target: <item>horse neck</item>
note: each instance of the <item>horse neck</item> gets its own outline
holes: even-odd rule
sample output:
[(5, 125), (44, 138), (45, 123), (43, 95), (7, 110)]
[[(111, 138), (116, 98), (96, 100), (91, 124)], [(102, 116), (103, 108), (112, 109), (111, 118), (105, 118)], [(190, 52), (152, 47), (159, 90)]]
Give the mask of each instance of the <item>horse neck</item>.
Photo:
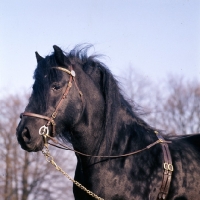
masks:
[(85, 108), (80, 121), (75, 125), (72, 131), (72, 144), (75, 150), (79, 151), (86, 154), (94, 155), (94, 153), (96, 145), (98, 145), (100, 138), (99, 136), (102, 135), (104, 129), (103, 128), (103, 119), (104, 111), (101, 109), (98, 110), (94, 108), (93, 104), (88, 103), (86, 108)]
[(122, 108), (119, 113), (119, 117), (115, 133), (116, 134), (112, 137), (114, 138), (111, 147), (112, 145), (112, 154), (123, 154), (128, 153), (139, 150), (144, 148), (148, 145), (156, 141), (157, 139), (156, 135), (154, 132), (153, 128), (152, 128), (144, 121), (132, 112), (127, 112), (127, 110)]
[[(113, 124), (112, 131), (109, 136), (105, 135), (108, 134), (103, 127), (102, 129), (102, 119), (96, 118), (95, 121), (91, 127), (83, 128), (83, 124), (77, 129), (74, 135), (78, 136), (75, 141), (73, 141), (74, 148), (86, 154), (102, 156), (103, 155), (119, 155), (129, 153), (144, 148), (148, 145), (156, 141), (156, 136), (153, 129), (141, 119), (136, 116), (132, 113), (127, 112), (122, 106), (117, 113), (117, 120), (115, 124)], [(83, 158), (83, 163), (91, 162), (91, 158)], [(99, 160), (98, 158), (94, 160)]]

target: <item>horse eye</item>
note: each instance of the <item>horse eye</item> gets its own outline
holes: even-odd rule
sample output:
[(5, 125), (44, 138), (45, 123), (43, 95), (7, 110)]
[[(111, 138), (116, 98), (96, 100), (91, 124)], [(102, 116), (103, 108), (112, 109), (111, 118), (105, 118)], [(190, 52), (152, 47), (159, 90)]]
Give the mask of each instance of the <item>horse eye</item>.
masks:
[(52, 89), (54, 91), (58, 90), (62, 87), (58, 84), (53, 84)]

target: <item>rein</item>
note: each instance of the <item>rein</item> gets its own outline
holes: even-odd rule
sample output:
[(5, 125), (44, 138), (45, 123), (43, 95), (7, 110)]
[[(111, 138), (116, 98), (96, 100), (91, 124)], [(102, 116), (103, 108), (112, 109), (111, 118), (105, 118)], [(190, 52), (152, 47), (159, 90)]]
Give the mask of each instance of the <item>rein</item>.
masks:
[[(65, 150), (69, 150), (74, 152), (80, 155), (87, 157), (105, 158), (116, 158), (125, 157), (140, 153), (141, 152), (145, 150), (149, 149), (159, 143), (171, 143), (171, 141), (167, 141), (163, 139), (159, 138), (154, 142), (144, 148), (130, 153), (124, 154), (113, 156), (112, 155), (108, 156), (104, 155), (106, 156), (101, 156), (86, 154), (83, 153), (73, 149), (66, 145), (64, 145), (54, 138), (48, 135), (45, 135), (45, 137), (47, 137), (52, 140), (55, 144), (53, 144), (49, 142), (48, 143), (49, 145)], [(59, 145), (61, 146), (58, 146)]]
[[(81, 184), (77, 181), (72, 178), (59, 166), (57, 164), (54, 160), (53, 156), (50, 153), (48, 147), (48, 143), (45, 143), (44, 150), (43, 148), (42, 152), (45, 157), (47, 162), (51, 163), (54, 167), (71, 181), (78, 187), (84, 191), (89, 195), (93, 197), (98, 200), (104, 200), (104, 199), (98, 196), (94, 193), (86, 188)], [(44, 141), (46, 141), (46, 135), (42, 136), (44, 137)]]
[[(139, 153), (150, 148), (159, 143), (161, 143), (164, 156), (164, 165), (163, 163), (164, 171), (162, 183), (159, 194), (158, 195), (158, 200), (162, 199), (164, 200), (167, 196), (171, 180), (172, 170), (173, 172), (173, 166), (171, 160), (171, 156), (168, 147), (167, 143), (172, 143), (169, 141), (165, 141), (160, 134), (159, 136), (157, 131), (154, 131), (158, 138), (158, 140), (144, 148), (140, 150), (126, 154), (115, 156), (95, 156), (82, 153), (71, 148), (58, 142), (56, 139), (50, 136), (46, 132), (40, 133), (42, 132), (38, 133), (43, 136), (44, 140), (44, 148), (42, 152), (45, 157), (47, 162), (51, 163), (54, 167), (71, 181), (78, 187), (84, 191), (89, 195), (93, 197), (98, 200), (105, 200), (86, 188), (81, 184), (77, 181), (72, 178), (59, 166), (57, 164), (54, 160), (53, 156), (50, 153), (48, 148), (48, 144), (65, 150), (69, 150), (73, 151), (78, 154), (85, 156), (91, 157), (112, 158), (126, 157), (132, 155)], [(53, 142), (61, 146), (63, 146), (62, 147), (52, 144), (48, 142), (47, 138), (51, 139)]]
[[(170, 141), (166, 141), (157, 131), (154, 131), (158, 139), (144, 148), (130, 153), (120, 155), (106, 156), (98, 156), (86, 154), (83, 153), (72, 149), (60, 143), (54, 138), (49, 135), (49, 126), (52, 125), (52, 135), (55, 136), (55, 128), (56, 124), (54, 120), (55, 120), (56, 116), (57, 116), (58, 110), (61, 105), (66, 98), (72, 86), (72, 81), (74, 82), (79, 94), (82, 101), (83, 102), (82, 96), (82, 92), (79, 89), (76, 82), (75, 77), (75, 72), (72, 67), (73, 66), (70, 66), (70, 70), (60, 67), (52, 67), (58, 70), (60, 70), (69, 74), (70, 76), (69, 81), (67, 85), (67, 87), (56, 107), (54, 111), (50, 117), (42, 115), (29, 112), (25, 112), (20, 115), (20, 117), (26, 116), (38, 118), (42, 119), (47, 120), (47, 121), (46, 125), (43, 125), (39, 130), (39, 135), (43, 136), (44, 142), (44, 148), (42, 152), (46, 158), (47, 161), (49, 162), (59, 171), (75, 184), (75, 185), (83, 190), (93, 197), (99, 200), (104, 200), (95, 194), (73, 179), (57, 165), (49, 151), (48, 146), (48, 144), (62, 149), (74, 151), (74, 152), (83, 156), (91, 157), (108, 158), (115, 158), (126, 157), (132, 155), (137, 154), (148, 149), (149, 149), (157, 144), (161, 144), (163, 155), (163, 176), (161, 185), (157, 199), (160, 200), (165, 200), (168, 194), (171, 181), (171, 178), (173, 170), (172, 160), (168, 145), (168, 143), (172, 143)], [(50, 138), (51, 140), (58, 145), (55, 145), (47, 142)]]

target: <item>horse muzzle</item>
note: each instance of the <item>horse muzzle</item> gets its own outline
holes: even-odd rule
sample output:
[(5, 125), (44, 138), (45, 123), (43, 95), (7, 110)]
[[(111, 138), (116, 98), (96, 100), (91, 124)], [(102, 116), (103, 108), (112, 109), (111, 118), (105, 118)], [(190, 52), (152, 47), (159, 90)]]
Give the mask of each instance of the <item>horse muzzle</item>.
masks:
[[(30, 128), (28, 125), (24, 127), (22, 124), (22, 122), (21, 121), (17, 128), (16, 132), (17, 138), (18, 141), (21, 146), (21, 148), (29, 152), (35, 152), (43, 150), (44, 144), (43, 136), (39, 135), (37, 128), (35, 131), (35, 127), (33, 130), (32, 124)], [(31, 131), (32, 129), (32, 133)]]

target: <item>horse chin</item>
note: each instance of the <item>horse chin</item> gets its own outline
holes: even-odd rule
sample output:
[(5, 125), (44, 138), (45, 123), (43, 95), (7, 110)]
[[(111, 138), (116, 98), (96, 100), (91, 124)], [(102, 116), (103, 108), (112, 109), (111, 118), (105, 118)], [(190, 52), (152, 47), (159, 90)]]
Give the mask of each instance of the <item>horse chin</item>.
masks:
[(42, 150), (44, 146), (44, 144), (43, 139), (40, 138), (36, 141), (38, 142), (26, 143), (20, 143), (22, 149), (29, 152), (37, 152)]

